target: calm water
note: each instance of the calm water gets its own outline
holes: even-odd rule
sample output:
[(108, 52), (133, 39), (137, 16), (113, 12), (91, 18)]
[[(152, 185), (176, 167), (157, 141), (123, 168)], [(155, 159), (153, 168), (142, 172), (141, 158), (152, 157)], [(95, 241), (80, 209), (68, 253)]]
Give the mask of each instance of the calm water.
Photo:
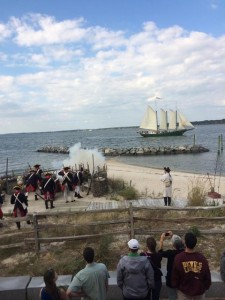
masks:
[(210, 150), (208, 153), (194, 154), (142, 157), (119, 157), (118, 161), (136, 165), (160, 168), (164, 166), (169, 166), (173, 170), (200, 173), (204, 174), (208, 173), (220, 175), (225, 175), (225, 169), (223, 168), (224, 152), (217, 161), (218, 139), (218, 135), (225, 133), (225, 125), (203, 125), (201, 126), (196, 126), (195, 130), (188, 132), (183, 136), (179, 137), (143, 138), (137, 132), (138, 128), (129, 127), (125, 128), (89, 130), (80, 130), (56, 132), (10, 134), (0, 135), (0, 173), (3, 174), (6, 169), (6, 162), (8, 158), (8, 169), (14, 171), (27, 169), (29, 164), (32, 166), (37, 163), (40, 163), (44, 169), (53, 168), (56, 162), (61, 163), (68, 156), (61, 154), (49, 154), (36, 152), (37, 149), (47, 145), (58, 146), (66, 146), (70, 147), (79, 142), (81, 143), (81, 147), (90, 149), (107, 147), (116, 148), (141, 147), (144, 146), (153, 146), (157, 147), (162, 146), (189, 145), (193, 144), (193, 135), (195, 134), (196, 140), (196, 144), (200, 144)]

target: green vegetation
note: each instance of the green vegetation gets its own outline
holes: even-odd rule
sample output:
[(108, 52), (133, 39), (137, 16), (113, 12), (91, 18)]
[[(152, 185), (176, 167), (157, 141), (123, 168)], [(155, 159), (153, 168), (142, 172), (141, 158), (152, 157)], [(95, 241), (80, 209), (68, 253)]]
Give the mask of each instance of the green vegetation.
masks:
[(129, 186), (123, 179), (108, 179), (109, 191), (111, 199), (118, 200), (131, 200), (138, 199), (139, 197), (138, 191), (131, 185), (131, 181)]
[(189, 228), (188, 232), (189, 232), (193, 233), (196, 237), (200, 237), (201, 235), (201, 233), (197, 226), (193, 226)]
[(190, 183), (188, 187), (188, 197), (187, 195), (188, 201), (188, 205), (191, 206), (205, 206), (206, 202), (206, 198), (207, 192), (206, 183), (200, 178), (194, 178), (194, 179), (190, 181)]
[[(119, 209), (111, 211), (93, 211), (62, 213), (59, 215), (52, 214), (45, 217), (40, 216), (38, 223), (40, 227), (39, 236), (47, 238), (58, 237), (57, 241), (47, 240), (41, 243), (40, 253), (36, 255), (34, 242), (28, 242), (25, 238), (34, 236), (34, 232), (32, 232), (30, 227), (23, 227), (19, 233), (15, 232), (15, 225), (1, 227), (1, 247), (4, 245), (4, 249), (0, 247), (0, 260), (1, 276), (16, 276), (20, 275), (41, 276), (47, 268), (54, 268), (60, 275), (74, 274), (84, 267), (85, 263), (82, 256), (83, 250), (86, 246), (94, 247), (96, 255), (95, 260), (106, 264), (109, 270), (115, 270), (118, 262), (121, 256), (127, 254), (127, 242), (130, 237), (130, 209)], [(134, 226), (135, 236), (139, 241), (143, 250), (147, 236), (153, 236), (159, 241), (161, 233), (172, 230), (174, 234), (178, 234), (183, 238), (185, 233), (189, 231), (193, 232), (198, 238), (197, 250), (206, 255), (212, 270), (218, 271), (219, 267), (219, 260), (224, 244), (224, 233), (225, 219), (217, 216), (223, 217), (225, 213), (225, 208), (221, 207), (208, 207), (207, 210), (197, 209), (189, 210), (186, 209), (182, 210), (137, 208), (133, 207), (132, 211), (134, 219)], [(171, 245), (169, 237), (165, 243), (165, 249), (170, 249)], [(24, 245), (20, 247), (10, 248), (15, 241)], [(84, 235), (79, 239), (73, 240), (80, 235)], [(215, 227), (218, 231), (215, 233)], [(96, 235), (92, 237), (89, 235)]]

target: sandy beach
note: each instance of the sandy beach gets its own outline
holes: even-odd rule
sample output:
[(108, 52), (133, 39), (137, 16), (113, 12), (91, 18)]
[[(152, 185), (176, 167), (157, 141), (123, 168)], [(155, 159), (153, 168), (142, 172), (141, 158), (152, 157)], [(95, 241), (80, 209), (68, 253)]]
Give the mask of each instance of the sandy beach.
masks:
[[(117, 161), (116, 159), (111, 159), (106, 162), (107, 168), (107, 172), (108, 178), (122, 179), (129, 185), (131, 185), (136, 188), (142, 198), (149, 199), (163, 199), (162, 195), (164, 186), (160, 179), (163, 174), (163, 170), (159, 169), (143, 167), (125, 164)], [(174, 203), (177, 201), (183, 202), (187, 200), (188, 190), (194, 181), (199, 179), (203, 181), (208, 191), (210, 191), (210, 186), (214, 184), (214, 176), (210, 175), (210, 181), (207, 174), (198, 174), (179, 172), (171, 170), (171, 174), (173, 178), (173, 195), (172, 199)], [(109, 200), (107, 196), (98, 198), (94, 197), (91, 193), (88, 196), (85, 191), (82, 193), (83, 199), (78, 199), (74, 202), (66, 204), (61, 193), (57, 193), (55, 204), (57, 210), (63, 210), (72, 209), (77, 210), (86, 208), (93, 202), (108, 202), (114, 200)], [(41, 212), (46, 211), (43, 199), (38, 200), (40, 201), (33, 201), (34, 197), (31, 193), (29, 196), (29, 207), (28, 211), (31, 213), (36, 212)], [(224, 200), (225, 190), (225, 177), (215, 177), (215, 191), (220, 193)], [(3, 205), (2, 209), (4, 213), (10, 213), (14, 206), (10, 204), (10, 199), (11, 195), (6, 195), (6, 200)], [(155, 201), (159, 204), (163, 205), (163, 201)]]
[[(163, 174), (163, 168), (161, 169), (142, 167), (124, 164), (116, 161), (116, 160), (112, 159), (107, 161), (108, 173), (108, 177), (115, 178), (120, 178), (131, 184), (143, 195), (154, 197), (162, 193), (163, 189), (163, 184), (160, 180), (160, 178)], [(194, 181), (198, 179), (203, 181), (208, 191), (210, 191), (211, 185), (215, 187), (216, 192), (218, 192), (222, 195), (225, 195), (225, 177), (215, 176), (215, 186), (214, 185), (214, 177), (213, 175), (201, 174), (178, 172), (171, 170), (171, 174), (173, 178), (173, 199), (187, 199), (188, 191)]]

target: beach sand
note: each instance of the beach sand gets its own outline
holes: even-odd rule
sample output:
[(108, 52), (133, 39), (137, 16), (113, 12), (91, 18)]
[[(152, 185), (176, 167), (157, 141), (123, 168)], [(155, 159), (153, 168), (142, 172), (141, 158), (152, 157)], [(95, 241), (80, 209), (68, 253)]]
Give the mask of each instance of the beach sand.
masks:
[[(108, 177), (115, 178), (121, 178), (129, 184), (131, 183), (141, 194), (151, 196), (158, 195), (163, 193), (163, 184), (160, 180), (160, 178), (163, 174), (163, 168), (159, 169), (144, 167), (129, 165), (119, 162), (113, 159), (107, 161), (108, 173)], [(215, 187), (215, 191), (221, 193), (219, 194), (225, 195), (225, 177), (216, 176), (214, 185), (214, 176), (212, 175), (208, 176), (207, 174), (196, 174), (192, 173), (178, 172), (171, 170), (171, 175), (173, 179), (173, 199), (187, 199), (188, 191), (196, 180), (202, 181), (205, 185), (207, 191), (210, 191), (211, 185)]]
[[(159, 169), (143, 167), (125, 164), (117, 161), (116, 159), (111, 159), (106, 161), (107, 169), (107, 174), (108, 178), (124, 180), (128, 185), (131, 185), (136, 188), (142, 198), (155, 200), (154, 205), (163, 205), (163, 197), (162, 197), (164, 186), (160, 179), (163, 174), (163, 169)], [(171, 170), (171, 174), (173, 178), (173, 195), (172, 199), (175, 206), (181, 202), (186, 203), (187, 201), (188, 190), (195, 180), (201, 180), (205, 185), (208, 191), (210, 191), (210, 186), (214, 184), (214, 176), (210, 175), (211, 185), (207, 174), (198, 174), (178, 172)], [(109, 202), (110, 200), (106, 197), (95, 198), (91, 193), (88, 196), (85, 192), (81, 193), (84, 198), (82, 199), (77, 199), (76, 202), (66, 203), (63, 198), (62, 193), (57, 193), (57, 197), (55, 203), (56, 210), (76, 209), (75, 210), (85, 209), (93, 202)], [(29, 200), (29, 205), (28, 209), (29, 213), (46, 211), (43, 200), (34, 201), (34, 195), (30, 194), (28, 198)], [(218, 192), (218, 185), (219, 187), (219, 192), (222, 196), (221, 202), (223, 201), (225, 193), (225, 177), (215, 177), (215, 191)], [(7, 195), (2, 208), (3, 213), (10, 213), (14, 207), (10, 203), (10, 199), (11, 195)]]

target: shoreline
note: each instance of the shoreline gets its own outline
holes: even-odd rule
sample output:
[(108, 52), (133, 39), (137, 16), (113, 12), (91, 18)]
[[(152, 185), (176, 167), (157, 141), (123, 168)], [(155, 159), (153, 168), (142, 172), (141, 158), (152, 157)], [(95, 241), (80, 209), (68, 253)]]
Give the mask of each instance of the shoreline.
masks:
[[(141, 166), (133, 165), (120, 162), (115, 159), (106, 160), (107, 169), (108, 173), (108, 177), (116, 178), (120, 178), (134, 186), (141, 194), (151, 195), (152, 196), (162, 194), (164, 186), (160, 179), (163, 174), (163, 169), (156, 168), (152, 168)], [(171, 175), (173, 178), (173, 199), (187, 199), (188, 189), (195, 179), (201, 180), (205, 185), (207, 192), (210, 192), (211, 184), (214, 185), (214, 176), (210, 175), (197, 173), (176, 171), (171, 170)], [(225, 195), (225, 176), (215, 176), (215, 191), (220, 193), (221, 195)]]
[[(163, 169), (140, 166), (123, 163), (113, 158), (105, 161), (105, 165), (107, 166), (107, 177), (113, 179), (121, 179), (128, 185), (133, 186), (138, 192), (141, 198), (156, 200), (156, 204), (159, 200), (163, 200), (163, 195), (164, 185), (160, 178), (163, 174)], [(210, 185), (209, 178), (205, 175), (196, 173), (175, 171), (171, 170), (171, 175), (173, 179), (172, 190), (173, 190), (172, 201), (183, 203), (187, 202), (188, 191), (195, 179), (197, 180), (201, 180), (205, 186), (206, 192), (210, 192)], [(72, 203), (65, 204), (63, 198), (63, 194), (57, 194), (56, 203), (56, 210), (60, 209), (64, 210), (69, 208), (72, 209), (83, 209), (93, 202), (99, 202), (103, 203), (110, 202), (107, 195), (100, 197), (94, 197), (91, 193), (87, 196), (85, 192), (81, 193), (84, 198)], [(43, 200), (33, 201), (33, 197), (32, 194), (29, 198), (29, 212), (41, 212), (46, 211)], [(221, 193), (221, 201), (224, 201), (225, 197), (225, 176), (215, 176), (215, 191)], [(7, 195), (6, 200), (2, 207), (4, 213), (12, 212), (13, 207), (10, 203), (10, 195)], [(214, 183), (214, 176), (210, 176), (211, 183)], [(218, 184), (219, 186), (219, 192), (218, 189)]]

